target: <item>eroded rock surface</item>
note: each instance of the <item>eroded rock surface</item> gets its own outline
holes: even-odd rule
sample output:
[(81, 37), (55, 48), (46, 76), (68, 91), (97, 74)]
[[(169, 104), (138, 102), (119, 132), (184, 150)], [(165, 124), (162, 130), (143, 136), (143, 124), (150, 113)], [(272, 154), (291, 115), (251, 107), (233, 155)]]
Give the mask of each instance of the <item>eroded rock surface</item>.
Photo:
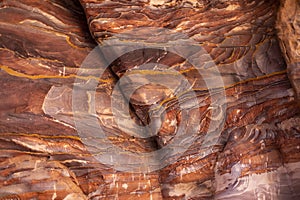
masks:
[(281, 48), (286, 61), (289, 75), (291, 81), (296, 92), (299, 98), (300, 92), (300, 83), (299, 79), (300, 75), (300, 69), (299, 65), (300, 61), (300, 48), (299, 44), (300, 34), (299, 30), (300, 22), (300, 2), (296, 0), (290, 0), (292, 1), (285, 0), (281, 0), (281, 7), (278, 13), (278, 18), (277, 22), (278, 34), (281, 44)]
[[(187, 0), (181, 1), (95, 1), (91, 0), (69, 1), (19, 1), (5, 0), (0, 3), (0, 84), (0, 198), (42, 199), (217, 199), (297, 199), (300, 195), (300, 139), (300, 118), (297, 98), (299, 94), (298, 81), (298, 1), (283, 1), (256, 0), (238, 1), (234, 0), (198, 1)], [(177, 160), (153, 172), (137, 172), (119, 171), (111, 166), (96, 159), (98, 155), (110, 151), (97, 135), (96, 129), (100, 126), (111, 144), (127, 151), (137, 158), (143, 153), (154, 152), (166, 147), (175, 140), (183, 121), (188, 134), (193, 135), (194, 140)], [(168, 43), (178, 41), (178, 33), (182, 33), (194, 41), (193, 45), (206, 51), (198, 57), (198, 53), (183, 45), (175, 49), (187, 53), (189, 58), (199, 57), (201, 65), (195, 66), (186, 59), (162, 47)], [(126, 42), (109, 52), (98, 51), (95, 63), (82, 68), (83, 61), (97, 44), (101, 45), (115, 37)], [(129, 44), (159, 44), (161, 48), (144, 48), (118, 56)], [(149, 132), (143, 133), (128, 125), (133, 122), (142, 126), (150, 124), (156, 119), (159, 125), (150, 126)], [(79, 133), (78, 121), (82, 121), (81, 127), (92, 131), (84, 136)], [(155, 161), (160, 164), (173, 159), (173, 153)], [(172, 90), (163, 84), (150, 83), (164, 80), (176, 90)], [(130, 108), (124, 108), (121, 99), (126, 99), (130, 104)], [(129, 109), (130, 117), (123, 116), (123, 109)], [(108, 67), (100, 77), (97, 69)], [(117, 59), (108, 64), (109, 57), (117, 55)], [(132, 78), (136, 74), (144, 75), (142, 80)], [(98, 84), (93, 88), (87, 87), (93, 80)], [(91, 145), (85, 145), (85, 140), (96, 141)], [(113, 99), (115, 88), (121, 89)], [(216, 78), (220, 77), (224, 85), (220, 85)], [(191, 97), (195, 97), (197, 103), (193, 104)], [(132, 31), (135, 27), (145, 31)], [(125, 155), (116, 163), (127, 159)], [(220, 76), (214, 75), (218, 69)], [(97, 121), (89, 121), (90, 116)], [(183, 76), (186, 81), (179, 82)], [(185, 134), (181, 138), (184, 144)], [(207, 81), (215, 84), (207, 85)]]

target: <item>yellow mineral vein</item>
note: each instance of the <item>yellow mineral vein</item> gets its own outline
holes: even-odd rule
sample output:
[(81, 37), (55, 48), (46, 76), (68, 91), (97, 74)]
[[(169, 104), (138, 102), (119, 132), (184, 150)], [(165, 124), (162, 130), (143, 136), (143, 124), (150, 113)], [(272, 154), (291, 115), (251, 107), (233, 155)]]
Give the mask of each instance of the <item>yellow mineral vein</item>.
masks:
[(113, 78), (107, 79), (101, 79), (97, 77), (93, 76), (80, 76), (75, 74), (65, 75), (66, 76), (58, 75), (32, 75), (19, 72), (6, 66), (0, 65), (0, 69), (4, 71), (8, 74), (12, 76), (24, 78), (33, 79), (33, 80), (38, 79), (62, 79), (77, 78), (83, 80), (87, 80), (94, 79), (100, 82), (108, 83), (113, 82)]

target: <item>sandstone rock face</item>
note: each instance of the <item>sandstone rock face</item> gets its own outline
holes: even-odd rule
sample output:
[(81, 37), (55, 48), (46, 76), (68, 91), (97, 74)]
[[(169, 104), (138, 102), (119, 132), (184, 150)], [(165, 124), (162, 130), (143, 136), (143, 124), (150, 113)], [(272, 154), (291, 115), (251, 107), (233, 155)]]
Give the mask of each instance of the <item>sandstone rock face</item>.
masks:
[(281, 47), (282, 51), (285, 56), (286, 61), (290, 79), (296, 92), (299, 98), (300, 92), (300, 83), (299, 79), (300, 75), (300, 69), (299, 65), (300, 55), (300, 48), (299, 44), (300, 34), (299, 30), (300, 22), (300, 5), (299, 1), (295, 0), (289, 1), (281, 0), (281, 7), (278, 13), (277, 27), (279, 32), (278, 33), (279, 39), (280, 37)]
[(296, 199), (300, 197), (300, 150), (299, 79), (298, 37), (299, 27), (299, 2), (295, 0), (272, 1), (268, 0), (216, 0), (212, 1), (176, 0), (168, 1), (162, 0), (104, 1), (100, 0), (58, 1), (5, 0), (0, 3), (0, 83), (0, 199), (223, 199)]

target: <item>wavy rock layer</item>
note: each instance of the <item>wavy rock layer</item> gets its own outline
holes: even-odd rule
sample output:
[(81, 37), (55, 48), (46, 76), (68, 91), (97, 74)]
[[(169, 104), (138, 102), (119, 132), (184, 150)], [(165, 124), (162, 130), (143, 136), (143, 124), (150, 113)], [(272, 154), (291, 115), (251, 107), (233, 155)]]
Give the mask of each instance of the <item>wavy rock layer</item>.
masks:
[[(297, 1), (283, 2), (279, 11), (277, 26), (280, 31), (281, 53), (277, 39), (275, 25), (279, 1), (194, 1), (190, 0), (178, 1), (96, 1), (88, 0), (74, 1), (60, 1), (54, 0), (37, 2), (28, 0), (17, 1), (5, 0), (0, 3), (0, 77), (0, 199), (195, 199), (296, 199), (300, 197), (300, 152), (300, 117), (297, 102), (297, 67), (292, 67), (297, 61), (295, 40), (298, 31), (296, 12), (286, 12), (295, 6)], [(175, 161), (154, 172), (130, 172), (118, 171), (108, 164), (96, 159), (98, 155), (110, 151), (96, 133), (99, 124), (111, 144), (132, 153), (137, 158), (141, 153), (154, 152), (171, 144), (176, 137), (176, 132), (185, 121), (187, 133), (191, 133), (195, 139), (181, 156)], [(173, 36), (180, 32), (194, 40), (194, 45), (204, 48), (206, 52), (197, 57), (197, 52), (193, 52), (189, 45), (180, 47), (179, 51), (190, 52), (189, 57), (201, 58), (202, 65), (194, 66), (183, 58), (164, 49), (143, 49), (118, 56), (130, 44), (156, 44), (159, 40), (162, 47), (169, 42), (178, 41)], [(128, 42), (104, 53), (97, 50), (97, 55), (92, 64), (84, 68), (80, 65), (96, 45), (109, 41), (115, 36)], [(161, 125), (150, 126), (149, 137), (141, 138), (144, 133), (128, 125), (133, 121), (140, 125), (153, 124), (153, 120)], [(215, 68), (209, 64), (212, 58), (225, 86), (221, 87), (215, 79)], [(171, 33), (157, 32), (151, 37), (147, 27), (166, 28)], [(174, 92), (163, 85), (150, 83), (163, 80), (175, 88)], [(162, 159), (158, 159), (156, 163), (163, 163), (173, 159), (174, 154), (168, 154)], [(143, 28), (147, 32), (134, 32), (118, 35), (134, 28)], [(120, 99), (130, 100), (130, 107), (124, 109)], [(91, 130), (83, 136), (78, 128), (79, 120), (84, 130)], [(117, 55), (118, 59), (107, 64), (107, 58)], [(98, 69), (109, 65), (100, 78)], [(121, 111), (128, 108), (131, 116), (127, 118)], [(133, 79), (133, 74), (144, 75), (142, 80)], [(208, 90), (207, 80), (213, 83), (213, 90)], [(88, 87), (93, 80), (98, 84), (93, 88)], [(191, 93), (197, 100), (197, 104), (192, 104)], [(83, 144), (87, 140), (97, 142), (90, 145)], [(112, 98), (117, 87), (121, 92)], [(74, 91), (80, 92), (81, 96), (74, 97)], [(188, 82), (178, 82), (182, 76)], [(139, 82), (147, 84), (137, 88)], [(213, 131), (219, 131), (221, 135), (214, 135)], [(136, 67), (145, 64), (143, 70)], [(97, 123), (89, 121), (91, 116)], [(132, 95), (126, 96), (133, 89)], [(116, 119), (116, 112), (121, 120)], [(119, 161), (126, 159), (126, 154)], [(207, 140), (210, 145), (205, 147)], [(89, 30), (94, 38), (89, 35)]]
[[(187, 107), (189, 116), (188, 123), (192, 123), (195, 118), (201, 122), (199, 129), (195, 131), (197, 139), (183, 156), (177, 162), (166, 167), (160, 171), (160, 181), (162, 185), (163, 198), (178, 199), (200, 199), (204, 198), (231, 199), (238, 198), (240, 194), (249, 199), (253, 197), (262, 198), (272, 197), (277, 198), (290, 198), (294, 195), (280, 191), (294, 190), (293, 186), (289, 184), (288, 189), (269, 178), (264, 178), (270, 171), (274, 172), (275, 176), (282, 177), (281, 172), (286, 170), (284, 163), (297, 162), (297, 158), (289, 154), (297, 155), (299, 140), (294, 137), (300, 131), (289, 131), (281, 125), (287, 124), (297, 127), (297, 123), (292, 125), (294, 120), (298, 120), (298, 110), (295, 100), (295, 94), (282, 70), (285, 70), (285, 64), (279, 48), (275, 26), (279, 1), (204, 1), (200, 2), (184, 1), (96, 1), (82, 0), (81, 2), (85, 10), (92, 35), (100, 45), (116, 37), (121, 41), (127, 41), (107, 55), (120, 55), (123, 49), (129, 48), (126, 43), (151, 43), (156, 42), (163, 46), (178, 39), (171, 34), (179, 32), (191, 37), (199, 46), (203, 47), (213, 60), (221, 74), (226, 90), (226, 118), (225, 125), (222, 129), (220, 138), (215, 145), (211, 154), (206, 154), (202, 147), (209, 125), (215, 121), (211, 111), (218, 109), (222, 113), (222, 98), (215, 99), (221, 107), (217, 108), (209, 107), (212, 103), (205, 82), (205, 78), (198, 75), (194, 66), (172, 53), (161, 50), (146, 49), (123, 55), (110, 66), (118, 78), (129, 77), (120, 85), (124, 94), (137, 89), (130, 97), (130, 102), (135, 112), (144, 124), (151, 124), (151, 116), (157, 116), (153, 107), (158, 104), (166, 108), (166, 114), (161, 117), (162, 126), (156, 139), (160, 149), (172, 142), (176, 134), (176, 128), (180, 125), (183, 110), (176, 98), (180, 95), (183, 85), (177, 86), (174, 93), (165, 87), (155, 84), (150, 84), (137, 88), (133, 79), (128, 76), (137, 72), (138, 66), (145, 64), (158, 63), (176, 70), (189, 81), (197, 95), (199, 105), (191, 109)], [(147, 31), (147, 27), (166, 28), (170, 30), (170, 35), (161, 39), (163, 34), (159, 31), (149, 38), (149, 33), (132, 31), (136, 28), (143, 28)], [(154, 76), (144, 71), (148, 80), (153, 80), (159, 76), (174, 85), (179, 76), (164, 77), (164, 67), (154, 66), (159, 71)], [(252, 179), (254, 174), (261, 174), (261, 184), (252, 186), (256, 178)], [(288, 143), (292, 142), (291, 146), (285, 148), (282, 142), (288, 140), (285, 134), (294, 135)], [(211, 68), (207, 68), (206, 76), (214, 76), (209, 72)], [(261, 189), (266, 188), (274, 184), (275, 189)], [(180, 104), (189, 104), (187, 98)], [(215, 96), (222, 96), (221, 93), (216, 92)], [(202, 113), (197, 117), (196, 112)], [(205, 63), (209, 60), (200, 60)], [(282, 185), (286, 185), (282, 179)]]
[(275, 29), (274, 28), (279, 1), (257, 1), (253, 0), (249, 1), (223, 1), (219, 0), (215, 1), (126, 1), (102, 1), (80, 0), (85, 10), (91, 32), (95, 39), (99, 42), (116, 34), (131, 30), (135, 28), (158, 27), (169, 29), (173, 32), (181, 32), (194, 40), (208, 52), (218, 66), (221, 73), (224, 79), (228, 79), (232, 82), (263, 75), (282, 70), (286, 67), (280, 52)]

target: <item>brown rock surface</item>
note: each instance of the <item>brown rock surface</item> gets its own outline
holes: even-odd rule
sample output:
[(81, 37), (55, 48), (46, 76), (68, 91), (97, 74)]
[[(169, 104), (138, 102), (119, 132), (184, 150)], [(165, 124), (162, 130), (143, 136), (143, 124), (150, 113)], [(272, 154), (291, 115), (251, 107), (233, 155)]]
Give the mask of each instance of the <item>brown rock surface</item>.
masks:
[(300, 48), (299, 44), (300, 36), (300, 32), (299, 28), (300, 24), (300, 2), (296, 0), (281, 0), (281, 7), (278, 13), (277, 26), (278, 30), (278, 34), (281, 44), (281, 48), (287, 64), (288, 73), (291, 81), (298, 97), (299, 97), (300, 93), (300, 53)]
[[(0, 199), (175, 199), (296, 199), (300, 197), (300, 116), (297, 101), (298, 90), (297, 44), (299, 27), (297, 19), (298, 1), (245, 0), (213, 1), (173, 0), (125, 1), (63, 0), (37, 1), (25, 0), (19, 1), (5, 0), (0, 2), (0, 152)], [(126, 159), (131, 157), (147, 165), (147, 160), (138, 156), (166, 148), (175, 141), (189, 140), (190, 135), (194, 139), (176, 161), (172, 150), (163, 157), (158, 155), (156, 162), (160, 168), (152, 172), (118, 170), (98, 157), (113, 152), (107, 142), (128, 152), (113, 162), (120, 168), (127, 169)], [(193, 46), (202, 47), (208, 54), (199, 55), (203, 65), (195, 66), (186, 59), (163, 48), (144, 48), (118, 56), (100, 76), (98, 69), (106, 67), (109, 56), (114, 56), (134, 44), (158, 44), (162, 47), (170, 42), (178, 42), (178, 32), (185, 34), (194, 41)], [(96, 51), (97, 58), (93, 64), (83, 68), (82, 64), (97, 43), (101, 45), (115, 37), (127, 42), (108, 52)], [(199, 54), (183, 44), (175, 50), (186, 52), (191, 59)], [(131, 126), (131, 122), (144, 126), (148, 124), (153, 125), (143, 133)], [(164, 28), (171, 32), (147, 32), (150, 28)], [(214, 72), (217, 68), (224, 84), (220, 86)], [(100, 126), (108, 140), (101, 138), (97, 135)], [(163, 80), (173, 87), (173, 91), (165, 85), (153, 83)], [(122, 98), (130, 102), (130, 108), (123, 107)], [(124, 109), (129, 109), (130, 118), (122, 114)], [(135, 28), (142, 28), (145, 32), (129, 32)], [(211, 65), (207, 55), (215, 62), (216, 68)], [(144, 76), (141, 80), (133, 78), (135, 74)], [(186, 135), (178, 132), (183, 125)], [(211, 89), (206, 80), (214, 83)], [(193, 93), (198, 103), (193, 104)], [(115, 94), (116, 87), (120, 89), (120, 93)], [(144, 69), (137, 69), (141, 65), (145, 65)], [(180, 82), (183, 76), (187, 82)], [(281, 49), (277, 38), (277, 28)], [(202, 74), (198, 73), (200, 67)]]

